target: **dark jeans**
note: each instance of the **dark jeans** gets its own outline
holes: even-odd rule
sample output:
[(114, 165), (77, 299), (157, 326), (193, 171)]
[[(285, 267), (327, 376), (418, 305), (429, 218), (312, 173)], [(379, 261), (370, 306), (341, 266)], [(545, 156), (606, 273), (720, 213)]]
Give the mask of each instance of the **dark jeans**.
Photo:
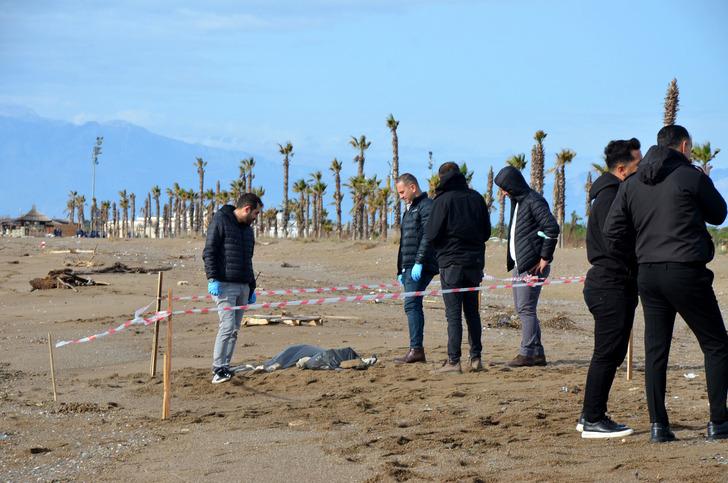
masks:
[[(481, 358), (482, 346), (481, 340), (482, 328), (478, 303), (478, 292), (463, 292), (443, 294), (448, 325), (448, 358), (451, 363), (460, 362), (462, 339), (462, 313), (464, 313), (468, 329), (468, 338), (470, 349), (470, 358)], [(453, 265), (439, 270), (443, 289), (472, 287), (480, 285), (484, 272), (480, 269)]]
[(668, 424), (669, 420), (665, 406), (666, 374), (676, 312), (680, 314), (696, 337), (703, 352), (711, 421), (721, 423), (728, 420), (728, 411), (726, 407), (726, 398), (728, 390), (728, 336), (712, 286), (713, 273), (703, 265), (680, 263), (658, 263), (654, 264), (639, 264), (638, 283), (645, 319), (645, 359), (646, 393), (651, 422)]
[(638, 301), (636, 281), (631, 282), (624, 288), (603, 289), (593, 288), (585, 288), (583, 292), (585, 301), (595, 320), (594, 335), (594, 350), (587, 376), (583, 408), (585, 420), (596, 423), (606, 415), (609, 394), (617, 369), (622, 363), (626, 356), (636, 308)]
[[(406, 297), (404, 301), (404, 309), (408, 319), (409, 335), (410, 339), (409, 346), (412, 349), (423, 349), (423, 344), (424, 326), (423, 297)], [(411, 268), (407, 268), (403, 274), (404, 288), (405, 292), (424, 291), (432, 280), (434, 273), (423, 272), (419, 281), (415, 282), (411, 277)]]

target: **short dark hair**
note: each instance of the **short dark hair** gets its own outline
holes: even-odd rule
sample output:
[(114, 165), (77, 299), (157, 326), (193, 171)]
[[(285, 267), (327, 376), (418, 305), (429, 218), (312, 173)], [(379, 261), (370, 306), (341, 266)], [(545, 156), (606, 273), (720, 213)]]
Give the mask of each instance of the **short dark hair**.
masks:
[(400, 183), (400, 182), (406, 185), (410, 185), (413, 184), (419, 187), (419, 185), (418, 181), (415, 176), (410, 173), (405, 173), (401, 175), (396, 179), (396, 183)]
[(683, 141), (690, 138), (690, 135), (686, 128), (679, 125), (670, 125), (662, 128), (657, 135), (657, 145), (660, 146), (672, 148), (678, 148)]
[(261, 208), (263, 207), (263, 203), (261, 199), (256, 194), (252, 193), (243, 193), (238, 199), (236, 203), (236, 208), (252, 207), (252, 209)]
[(608, 169), (612, 170), (620, 164), (628, 164), (633, 160), (632, 151), (639, 150), (641, 146), (639, 140), (635, 138), (632, 138), (628, 140), (616, 140), (610, 141), (604, 150), (605, 159)]
[(457, 163), (453, 162), (445, 162), (439, 167), (438, 172), (439, 177), (443, 176), (449, 172), (456, 171), (460, 172), (460, 168)]

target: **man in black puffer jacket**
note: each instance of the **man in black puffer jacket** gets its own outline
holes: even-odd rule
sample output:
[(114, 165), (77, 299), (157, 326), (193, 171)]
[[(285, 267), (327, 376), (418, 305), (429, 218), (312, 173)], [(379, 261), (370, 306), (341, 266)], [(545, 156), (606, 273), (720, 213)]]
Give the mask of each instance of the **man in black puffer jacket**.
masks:
[[(422, 291), (426, 289), (433, 277), (438, 273), (438, 269), (433, 250), (424, 240), (424, 230), (430, 216), (433, 202), (426, 194), (421, 191), (416, 178), (411, 173), (405, 173), (398, 177), (395, 186), (400, 197), (406, 204), (406, 209), (402, 217), (397, 266), (398, 279), (404, 288), (405, 292)], [(402, 357), (395, 358), (395, 363), (405, 363), (426, 362), (423, 340), (424, 322), (423, 297), (407, 297), (404, 301), (404, 309), (408, 319), (408, 324), (410, 341), (408, 353)]]
[[(437, 188), (430, 218), (425, 229), (425, 241), (435, 249), (443, 289), (461, 288), (477, 286), (481, 283), (485, 259), (485, 242), (490, 238), (491, 228), (488, 210), (483, 198), (479, 193), (469, 188), (466, 179), (455, 162), (443, 163), (438, 172), (440, 180)], [(461, 372), (462, 314), (464, 312), (468, 329), (470, 348), (470, 371), (482, 371), (481, 353), (482, 349), (481, 337), (482, 331), (477, 292), (443, 293), (448, 325), (448, 358), (439, 372)]]
[(594, 349), (587, 375), (582, 414), (577, 430), (582, 430), (582, 438), (609, 438), (626, 436), (633, 433), (632, 429), (614, 422), (607, 415), (607, 402), (616, 371), (626, 356), (638, 300), (637, 287), (637, 264), (634, 249), (634, 232), (625, 233), (624, 251), (615, 251), (610, 248), (601, 231), (621, 183), (636, 171), (642, 157), (638, 139), (627, 140), (610, 141), (604, 152), (608, 171), (595, 180), (589, 192), (591, 207), (588, 221), (586, 242), (588, 259), (592, 266), (588, 272), (583, 293), (585, 301), (595, 320), (594, 333)]
[[(204, 266), (208, 281), (208, 290), (221, 310), (226, 307), (246, 305), (255, 302), (255, 278), (252, 261), (255, 241), (252, 225), (264, 205), (258, 196), (252, 193), (246, 193), (239, 198), (235, 208), (225, 204), (214, 216), (208, 228), (206, 243), (203, 253)], [(227, 311), (220, 310), (218, 314), (219, 318), (219, 327), (214, 347), (213, 360), (213, 384), (226, 382), (232, 377), (229, 366), (235, 347), (243, 315), (243, 310)]]
[[(516, 279), (533, 276), (544, 279), (548, 277), (559, 233), (559, 227), (544, 198), (529, 187), (519, 170), (511, 166), (506, 166), (496, 175), (495, 184), (509, 196), (511, 203), (507, 256), (507, 270), (512, 271)], [(514, 304), (522, 324), (522, 338), (519, 353), (508, 365), (512, 367), (535, 366), (546, 366), (546, 359), (541, 340), (540, 322), (537, 317), (537, 305), (541, 290), (541, 285), (532, 287), (526, 286), (513, 288)]]
[(709, 166), (704, 170), (691, 165), (692, 140), (687, 130), (682, 125), (665, 126), (657, 134), (657, 145), (649, 149), (635, 174), (621, 184), (604, 227), (605, 237), (612, 247), (621, 247), (632, 229), (636, 234), (636, 253), (638, 264), (638, 286), (645, 317), (645, 374), (646, 392), (651, 424), (651, 442), (665, 442), (674, 440), (665, 406), (666, 372), (676, 313), (680, 314), (697, 338), (704, 356), (710, 415), (707, 431), (708, 439), (728, 439), (728, 410), (725, 405), (728, 388), (728, 336), (712, 286), (713, 274), (705, 265), (714, 257), (714, 246), (705, 224), (721, 225), (726, 219), (726, 203), (709, 178)]

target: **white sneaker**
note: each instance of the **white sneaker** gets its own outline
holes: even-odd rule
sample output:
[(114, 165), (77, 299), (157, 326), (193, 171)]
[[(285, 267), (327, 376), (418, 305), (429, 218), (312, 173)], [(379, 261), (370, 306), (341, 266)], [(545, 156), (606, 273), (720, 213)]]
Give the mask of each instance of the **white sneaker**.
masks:
[(224, 367), (217, 369), (212, 379), (212, 384), (218, 384), (223, 383), (229, 381), (232, 377), (232, 375), (228, 369)]

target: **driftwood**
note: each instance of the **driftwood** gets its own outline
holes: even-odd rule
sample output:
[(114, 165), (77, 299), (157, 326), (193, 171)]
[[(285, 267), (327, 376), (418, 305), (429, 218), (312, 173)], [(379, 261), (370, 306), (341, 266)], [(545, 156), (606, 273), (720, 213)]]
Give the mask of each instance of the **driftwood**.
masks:
[(296, 326), (306, 325), (311, 326), (318, 326), (323, 325), (323, 320), (321, 316), (305, 316), (283, 315), (256, 315), (254, 316), (244, 317), (243, 324), (246, 326), (279, 324), (282, 323), (287, 325)]
[(154, 273), (171, 270), (173, 267), (160, 267), (156, 268), (136, 267), (130, 267), (120, 262), (116, 262), (112, 265), (107, 267), (86, 271), (80, 271), (75, 273), (85, 275), (97, 273)]
[(59, 288), (69, 288), (78, 291), (74, 288), (80, 286), (108, 285), (108, 283), (95, 281), (90, 279), (83, 278), (79, 276), (70, 269), (64, 269), (62, 270), (51, 270), (46, 277), (33, 279), (29, 281), (32, 288), (31, 291), (36, 290), (43, 290)]

